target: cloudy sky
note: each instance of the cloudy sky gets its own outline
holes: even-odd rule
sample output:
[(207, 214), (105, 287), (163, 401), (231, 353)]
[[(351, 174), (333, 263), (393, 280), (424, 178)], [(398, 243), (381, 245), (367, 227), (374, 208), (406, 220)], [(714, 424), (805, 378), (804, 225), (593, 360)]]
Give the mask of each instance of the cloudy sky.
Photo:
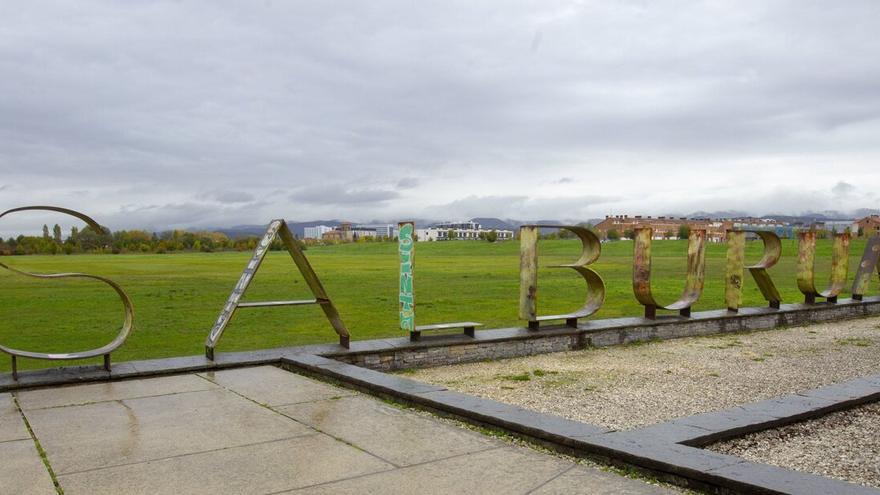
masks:
[[(0, 209), (27, 204), (55, 204), (83, 210), (113, 228), (170, 228), (263, 223), (276, 216), (291, 219), (344, 218), (357, 221), (411, 217), (453, 219), (487, 216), (523, 219), (588, 219), (611, 213), (656, 214), (737, 209), (754, 214), (877, 208), (880, 179), (880, 2), (745, 1), (713, 2), (620, 1), (536, 2), (237, 1), (1, 2), (0, 12)], [(0, 232), (29, 228), (42, 216), (4, 217)]]

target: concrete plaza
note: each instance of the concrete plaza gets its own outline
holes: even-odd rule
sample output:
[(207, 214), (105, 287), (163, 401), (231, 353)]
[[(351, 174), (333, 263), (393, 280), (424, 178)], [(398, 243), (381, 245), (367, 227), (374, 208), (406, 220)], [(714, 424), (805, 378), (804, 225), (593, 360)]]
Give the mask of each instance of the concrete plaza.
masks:
[(0, 494), (54, 494), (53, 474), (64, 494), (139, 493), (163, 494), (200, 493), (470, 493), (540, 494), (563, 493), (611, 493), (634, 494), (665, 493), (665, 489), (480, 434), (428, 415), (387, 404), (375, 398), (269, 366), (32, 390), (0, 395)]

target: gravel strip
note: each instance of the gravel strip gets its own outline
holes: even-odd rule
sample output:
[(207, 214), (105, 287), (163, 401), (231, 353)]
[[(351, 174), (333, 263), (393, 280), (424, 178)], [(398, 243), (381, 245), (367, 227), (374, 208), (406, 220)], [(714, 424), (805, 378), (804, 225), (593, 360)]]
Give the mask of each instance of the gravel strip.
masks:
[(707, 448), (717, 452), (739, 456), (752, 461), (769, 464), (880, 488), (880, 437), (877, 433), (880, 422), (880, 403), (874, 403), (860, 407), (830, 414), (816, 419), (760, 432), (736, 439), (715, 444)]
[(766, 331), (680, 339), (559, 353), (401, 372), (418, 380), (445, 386), (451, 389), (617, 430), (630, 429), (699, 413), (714, 411), (818, 387), (880, 372), (880, 317)]

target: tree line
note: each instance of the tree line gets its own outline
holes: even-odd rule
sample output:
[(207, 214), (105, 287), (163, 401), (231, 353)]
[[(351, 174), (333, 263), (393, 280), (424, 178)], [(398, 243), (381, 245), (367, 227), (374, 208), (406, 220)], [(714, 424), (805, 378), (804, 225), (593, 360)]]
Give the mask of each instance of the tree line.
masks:
[[(232, 239), (222, 232), (173, 230), (159, 233), (140, 230), (129, 230), (97, 232), (88, 226), (81, 229), (73, 226), (68, 235), (64, 237), (60, 226), (56, 224), (51, 230), (44, 224), (41, 236), (29, 236), (21, 235), (4, 239), (0, 238), (0, 255), (60, 254), (73, 254), (88, 253), (97, 254), (152, 253), (160, 254), (178, 252), (249, 251), (255, 249), (260, 240), (259, 236), (245, 236)], [(283, 244), (277, 238), (269, 249), (277, 250), (283, 249)]]

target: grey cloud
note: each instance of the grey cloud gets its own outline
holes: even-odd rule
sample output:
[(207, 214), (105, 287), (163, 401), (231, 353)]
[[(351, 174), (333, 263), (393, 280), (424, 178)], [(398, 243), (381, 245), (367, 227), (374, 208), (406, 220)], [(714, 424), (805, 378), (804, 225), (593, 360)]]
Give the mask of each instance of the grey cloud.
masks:
[(567, 197), (545, 198), (533, 198), (523, 195), (514, 195), (510, 196), (471, 196), (433, 207), (427, 210), (437, 218), (464, 219), (476, 217), (490, 217), (524, 219), (546, 219), (569, 220), (588, 218), (594, 208), (600, 206), (611, 207), (619, 198), (594, 195)]
[(411, 189), (417, 187), (420, 183), (419, 179), (412, 177), (406, 177), (401, 179), (397, 183), (397, 187), (401, 189)]
[(348, 189), (342, 186), (327, 186), (323, 187), (305, 189), (290, 196), (291, 202), (300, 203), (322, 205), (365, 205), (388, 202), (399, 197), (399, 193), (392, 190), (370, 189)]
[(216, 201), (222, 203), (247, 203), (255, 200), (254, 195), (244, 191), (228, 190), (214, 190), (203, 195), (204, 198)]
[[(541, 211), (544, 217), (562, 217), (571, 211), (601, 217), (610, 204), (565, 199), (613, 195), (628, 212), (677, 211), (716, 209), (708, 203), (731, 203), (752, 212), (741, 191), (726, 187), (739, 174), (750, 173), (749, 197), (764, 197), (796, 178), (821, 196), (779, 193), (775, 204), (789, 212), (810, 209), (815, 202), (844, 202), (844, 194), (828, 193), (828, 186), (844, 180), (857, 189), (846, 193), (846, 202), (865, 200), (880, 184), (875, 168), (880, 154), (880, 46), (874, 40), (880, 27), (877, 2), (867, 0), (817, 5), (792, 0), (700, 3), (683, 10), (676, 2), (533, 3), (485, 2), (414, 4), (396, 1), (321, 3), (152, 2), (135, 6), (84, 0), (75, 4), (24, 3), (0, 15), (0, 174), (17, 187), (0, 189), (0, 204), (60, 203), (97, 214), (115, 215), (121, 206), (169, 208), (169, 213), (118, 217), (121, 223), (215, 221), (203, 208), (240, 205), (228, 218), (256, 224), (273, 217), (389, 218), (427, 214), (449, 204), (445, 217), (482, 207), (495, 211)], [(523, 197), (506, 205), (487, 198)], [(326, 183), (345, 183), (341, 189), (327, 188)]]
[(831, 188), (832, 194), (836, 197), (840, 197), (840, 198), (848, 196), (856, 191), (856, 187), (853, 185), (843, 181), (840, 181)]

